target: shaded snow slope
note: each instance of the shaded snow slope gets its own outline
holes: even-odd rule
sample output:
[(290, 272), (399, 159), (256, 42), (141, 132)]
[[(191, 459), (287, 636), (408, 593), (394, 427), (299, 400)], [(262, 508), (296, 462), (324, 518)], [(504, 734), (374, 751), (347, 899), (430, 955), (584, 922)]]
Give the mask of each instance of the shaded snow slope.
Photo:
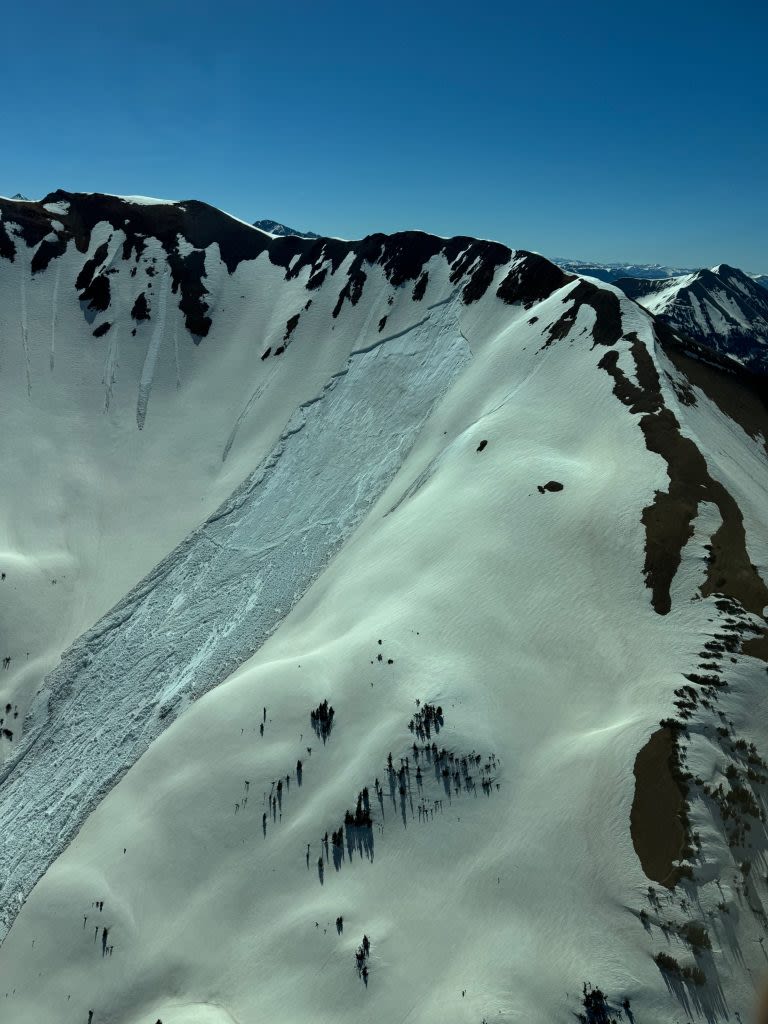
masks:
[[(125, 585), (111, 611), (76, 589), (93, 616), (44, 685), (2, 771), (0, 882), (7, 933), (0, 951), (4, 1020), (108, 1024), (219, 1024), (256, 1019), (331, 1022), (567, 1020), (582, 1011), (582, 983), (600, 985), (623, 1024), (747, 1018), (763, 963), (768, 745), (764, 724), (766, 637), (765, 408), (744, 400), (737, 379), (686, 358), (663, 323), (614, 288), (572, 278), (541, 258), (468, 239), (444, 240), (413, 233), (348, 242), (272, 237), (194, 203), (151, 206), (55, 193), (16, 231), (5, 208), (4, 336), (14, 371), (5, 379), (19, 463), (77, 425), (83, 464), (68, 449), (55, 485), (80, 516), (98, 496), (144, 474), (159, 511), (106, 534), (121, 505), (113, 496), (98, 523), (74, 531), (79, 559), (114, 565)], [(204, 452), (213, 481), (178, 537), (162, 499), (161, 477), (196, 465)], [(130, 566), (130, 552), (147, 544), (157, 522), (163, 548), (152, 563)], [(35, 543), (57, 550), (62, 528), (41, 510)], [(29, 592), (25, 615), (39, 631), (52, 611)], [(43, 226), (67, 244), (42, 268)], [(53, 294), (58, 388), (47, 377)], [(335, 710), (330, 731), (310, 714), (328, 700)], [(104, 325), (100, 366), (93, 374), (92, 332)], [(118, 366), (108, 409), (102, 366)], [(129, 450), (132, 478), (116, 454)], [(363, 934), (371, 946), (355, 969)], [(110, 429), (121, 445), (100, 447)]]

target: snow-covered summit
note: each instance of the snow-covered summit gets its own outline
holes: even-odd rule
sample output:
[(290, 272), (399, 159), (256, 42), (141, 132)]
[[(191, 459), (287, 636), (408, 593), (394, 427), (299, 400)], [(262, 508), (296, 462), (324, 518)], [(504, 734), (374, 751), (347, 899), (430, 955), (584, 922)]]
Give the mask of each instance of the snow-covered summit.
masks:
[(659, 264), (640, 264), (628, 262), (612, 262), (607, 263), (556, 257), (553, 260), (557, 265), (570, 272), (585, 276), (592, 277), (608, 282), (614, 282), (624, 278), (660, 279), (676, 277), (693, 272), (693, 268), (685, 268), (666, 266)]
[[(637, 278), (656, 281), (681, 277), (695, 273), (702, 268), (696, 267), (682, 267), (657, 264), (642, 264), (627, 262), (597, 262), (554, 257), (553, 262), (567, 271), (609, 282), (616, 282), (623, 279), (633, 279)], [(760, 273), (748, 273), (750, 277), (763, 287), (768, 287), (768, 276)]]

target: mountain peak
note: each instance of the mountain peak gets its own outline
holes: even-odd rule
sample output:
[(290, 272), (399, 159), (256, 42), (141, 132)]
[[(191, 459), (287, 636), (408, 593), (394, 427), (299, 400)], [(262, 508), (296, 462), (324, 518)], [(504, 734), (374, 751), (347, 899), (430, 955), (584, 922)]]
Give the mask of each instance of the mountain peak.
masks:
[(254, 226), (263, 231), (278, 237), (294, 236), (306, 238), (318, 239), (322, 236), (310, 231), (299, 231), (281, 223), (271, 219), (265, 219), (254, 222)]
[(670, 279), (650, 280), (627, 278), (617, 280), (616, 285), (640, 304), (707, 352), (720, 359), (724, 358), (732, 365), (741, 365), (750, 371), (762, 374), (768, 372), (768, 292), (762, 284), (742, 271), (724, 263), (711, 268), (703, 268), (691, 274)]

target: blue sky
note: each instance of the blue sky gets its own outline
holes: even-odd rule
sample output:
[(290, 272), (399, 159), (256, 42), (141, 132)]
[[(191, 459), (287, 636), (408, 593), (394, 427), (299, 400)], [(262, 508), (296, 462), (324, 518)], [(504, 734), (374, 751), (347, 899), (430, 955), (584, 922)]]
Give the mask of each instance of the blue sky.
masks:
[(64, 5), (43, 1), (5, 6), (2, 23), (3, 158), (0, 162), (0, 193), (38, 197), (56, 188), (203, 199), (248, 220), (272, 216), (300, 228), (349, 237), (416, 226), (440, 234), (473, 234), (556, 256), (704, 265), (725, 262), (768, 273), (768, 75), (765, 70), (766, 5), (755, 2), (525, 2), (417, 2), (207, 2), (164, 0)]

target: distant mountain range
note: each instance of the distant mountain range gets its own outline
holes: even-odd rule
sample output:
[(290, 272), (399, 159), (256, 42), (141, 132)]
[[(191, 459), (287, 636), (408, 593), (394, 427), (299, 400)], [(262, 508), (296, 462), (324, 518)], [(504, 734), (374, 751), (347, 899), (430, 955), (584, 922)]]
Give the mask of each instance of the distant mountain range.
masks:
[(659, 264), (611, 263), (602, 263), (561, 258), (553, 258), (552, 262), (569, 272), (592, 277), (611, 283), (620, 279), (633, 278), (656, 280), (677, 277), (693, 273), (698, 268), (688, 268), (664, 266)]
[[(657, 264), (613, 263), (602, 263), (559, 258), (553, 258), (552, 262), (570, 272), (585, 276), (590, 276), (606, 282), (613, 283), (623, 279), (641, 279), (657, 281), (665, 279), (677, 278), (696, 273), (701, 268), (693, 267), (676, 267)], [(768, 289), (768, 274), (745, 274), (764, 288)]]

